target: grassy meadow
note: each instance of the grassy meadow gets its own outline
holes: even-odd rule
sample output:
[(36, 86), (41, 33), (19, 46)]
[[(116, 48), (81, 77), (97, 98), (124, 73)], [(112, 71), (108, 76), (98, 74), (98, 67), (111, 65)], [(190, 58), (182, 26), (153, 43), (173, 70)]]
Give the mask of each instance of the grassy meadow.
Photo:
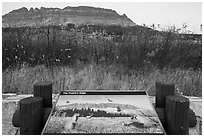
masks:
[(8, 68), (3, 71), (2, 76), (2, 89), (3, 93), (29, 94), (33, 93), (33, 85), (38, 82), (53, 82), (53, 92), (58, 93), (62, 90), (111, 90), (146, 90), (149, 95), (155, 95), (155, 83), (158, 81), (173, 83), (176, 85), (176, 92), (180, 94), (188, 95), (193, 96), (202, 96), (202, 70), (195, 70), (187, 69), (189, 70), (175, 69), (161, 69), (153, 68), (146, 70), (130, 70), (126, 68), (119, 66), (109, 66), (97, 65), (94, 63), (88, 65), (84, 65), (79, 63), (73, 67), (63, 66), (47, 67), (44, 65), (39, 65), (34, 67), (24, 64), (19, 67), (13, 68)]
[(35, 28), (37, 27), (2, 28), (2, 89), (3, 93), (8, 93), (29, 94), (33, 92), (33, 85), (38, 82), (53, 82), (54, 93), (58, 93), (62, 90), (88, 89), (93, 90), (97, 89), (120, 90), (127, 90), (131, 89), (140, 90), (146, 90), (151, 95), (155, 95), (155, 83), (158, 81), (173, 83), (176, 85), (177, 92), (185, 95), (202, 96), (202, 35), (194, 34), (180, 34), (178, 30), (173, 27), (169, 30), (160, 32), (143, 26), (137, 26), (124, 27), (111, 25), (107, 26), (90, 25), (78, 26), (68, 24), (67, 26), (50, 26)]

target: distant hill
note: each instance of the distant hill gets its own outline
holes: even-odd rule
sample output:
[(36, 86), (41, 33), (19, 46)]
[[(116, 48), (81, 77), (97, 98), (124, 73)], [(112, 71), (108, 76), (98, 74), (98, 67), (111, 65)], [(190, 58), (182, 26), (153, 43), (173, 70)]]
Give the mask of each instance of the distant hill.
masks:
[(129, 26), (133, 26), (136, 24), (124, 14), (123, 15), (119, 15), (116, 11), (109, 9), (90, 7), (87, 6), (71, 7), (68, 6), (62, 9), (58, 8), (47, 8), (41, 7), (40, 9), (36, 8), (31, 8), (29, 11), (28, 9), (24, 7), (10, 12), (9, 13), (2, 16), (2, 27), (23, 27), (27, 26), (34, 27), (32, 26), (38, 27), (52, 25), (65, 25), (71, 23), (76, 25), (76, 26), (88, 24), (97, 25), (112, 25)]

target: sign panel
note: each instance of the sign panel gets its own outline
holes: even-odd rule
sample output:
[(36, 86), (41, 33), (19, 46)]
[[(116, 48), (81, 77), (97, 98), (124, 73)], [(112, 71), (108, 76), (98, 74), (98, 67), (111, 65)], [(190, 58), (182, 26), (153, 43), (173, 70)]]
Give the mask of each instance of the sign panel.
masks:
[(166, 134), (157, 115), (154, 108), (149, 99), (145, 91), (117, 91), (119, 92), (111, 91), (99, 91), (95, 92), (91, 91), (63, 91), (60, 95), (56, 104), (52, 111), (48, 120), (43, 130), (42, 134), (126, 134)]

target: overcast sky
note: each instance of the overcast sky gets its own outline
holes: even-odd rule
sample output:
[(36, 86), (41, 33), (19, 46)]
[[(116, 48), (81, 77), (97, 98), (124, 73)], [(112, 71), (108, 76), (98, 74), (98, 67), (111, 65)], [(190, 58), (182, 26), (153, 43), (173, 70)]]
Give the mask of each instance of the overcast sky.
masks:
[(91, 6), (112, 9), (114, 10), (121, 15), (125, 13), (128, 17), (138, 25), (145, 24), (149, 26), (152, 24), (158, 25), (159, 23), (161, 27), (166, 29), (170, 26), (174, 25), (178, 28), (181, 28), (183, 23), (187, 23), (188, 26), (187, 29), (195, 33), (201, 33), (200, 28), (200, 24), (202, 24), (202, 3), (200, 2), (145, 2), (128, 2), (121, 1), (117, 2), (76, 2), (58, 2), (60, 3), (52, 2), (41, 2), (43, 3), (35, 2), (3, 2), (2, 5), (2, 15), (6, 14), (11, 11), (22, 7), (27, 7), (29, 10), (32, 6), (33, 8), (38, 7), (38, 8), (43, 7), (63, 8), (67, 6)]

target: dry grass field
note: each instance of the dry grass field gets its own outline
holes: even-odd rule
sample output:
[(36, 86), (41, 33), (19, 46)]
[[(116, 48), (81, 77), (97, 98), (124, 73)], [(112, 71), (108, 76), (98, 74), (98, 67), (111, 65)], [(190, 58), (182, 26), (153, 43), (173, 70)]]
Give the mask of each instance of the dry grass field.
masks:
[(119, 66), (107, 66), (97, 65), (94, 63), (89, 65), (84, 66), (83, 64), (79, 64), (74, 67), (69, 67), (67, 66), (63, 67), (57, 66), (48, 68), (43, 65), (32, 67), (24, 64), (17, 68), (13, 69), (7, 69), (3, 71), (2, 76), (2, 92), (6, 93), (29, 94), (33, 92), (33, 85), (37, 82), (53, 82), (53, 92), (58, 93), (62, 90), (101, 90), (105, 89), (112, 90), (146, 90), (149, 95), (155, 95), (155, 85), (156, 81), (160, 81), (164, 82), (173, 83), (176, 85), (177, 93), (182, 94), (189, 96), (202, 96), (202, 70), (195, 70), (187, 69), (189, 70), (175, 69), (159, 69), (153, 68), (146, 70), (136, 71), (138, 70), (129, 70)]

